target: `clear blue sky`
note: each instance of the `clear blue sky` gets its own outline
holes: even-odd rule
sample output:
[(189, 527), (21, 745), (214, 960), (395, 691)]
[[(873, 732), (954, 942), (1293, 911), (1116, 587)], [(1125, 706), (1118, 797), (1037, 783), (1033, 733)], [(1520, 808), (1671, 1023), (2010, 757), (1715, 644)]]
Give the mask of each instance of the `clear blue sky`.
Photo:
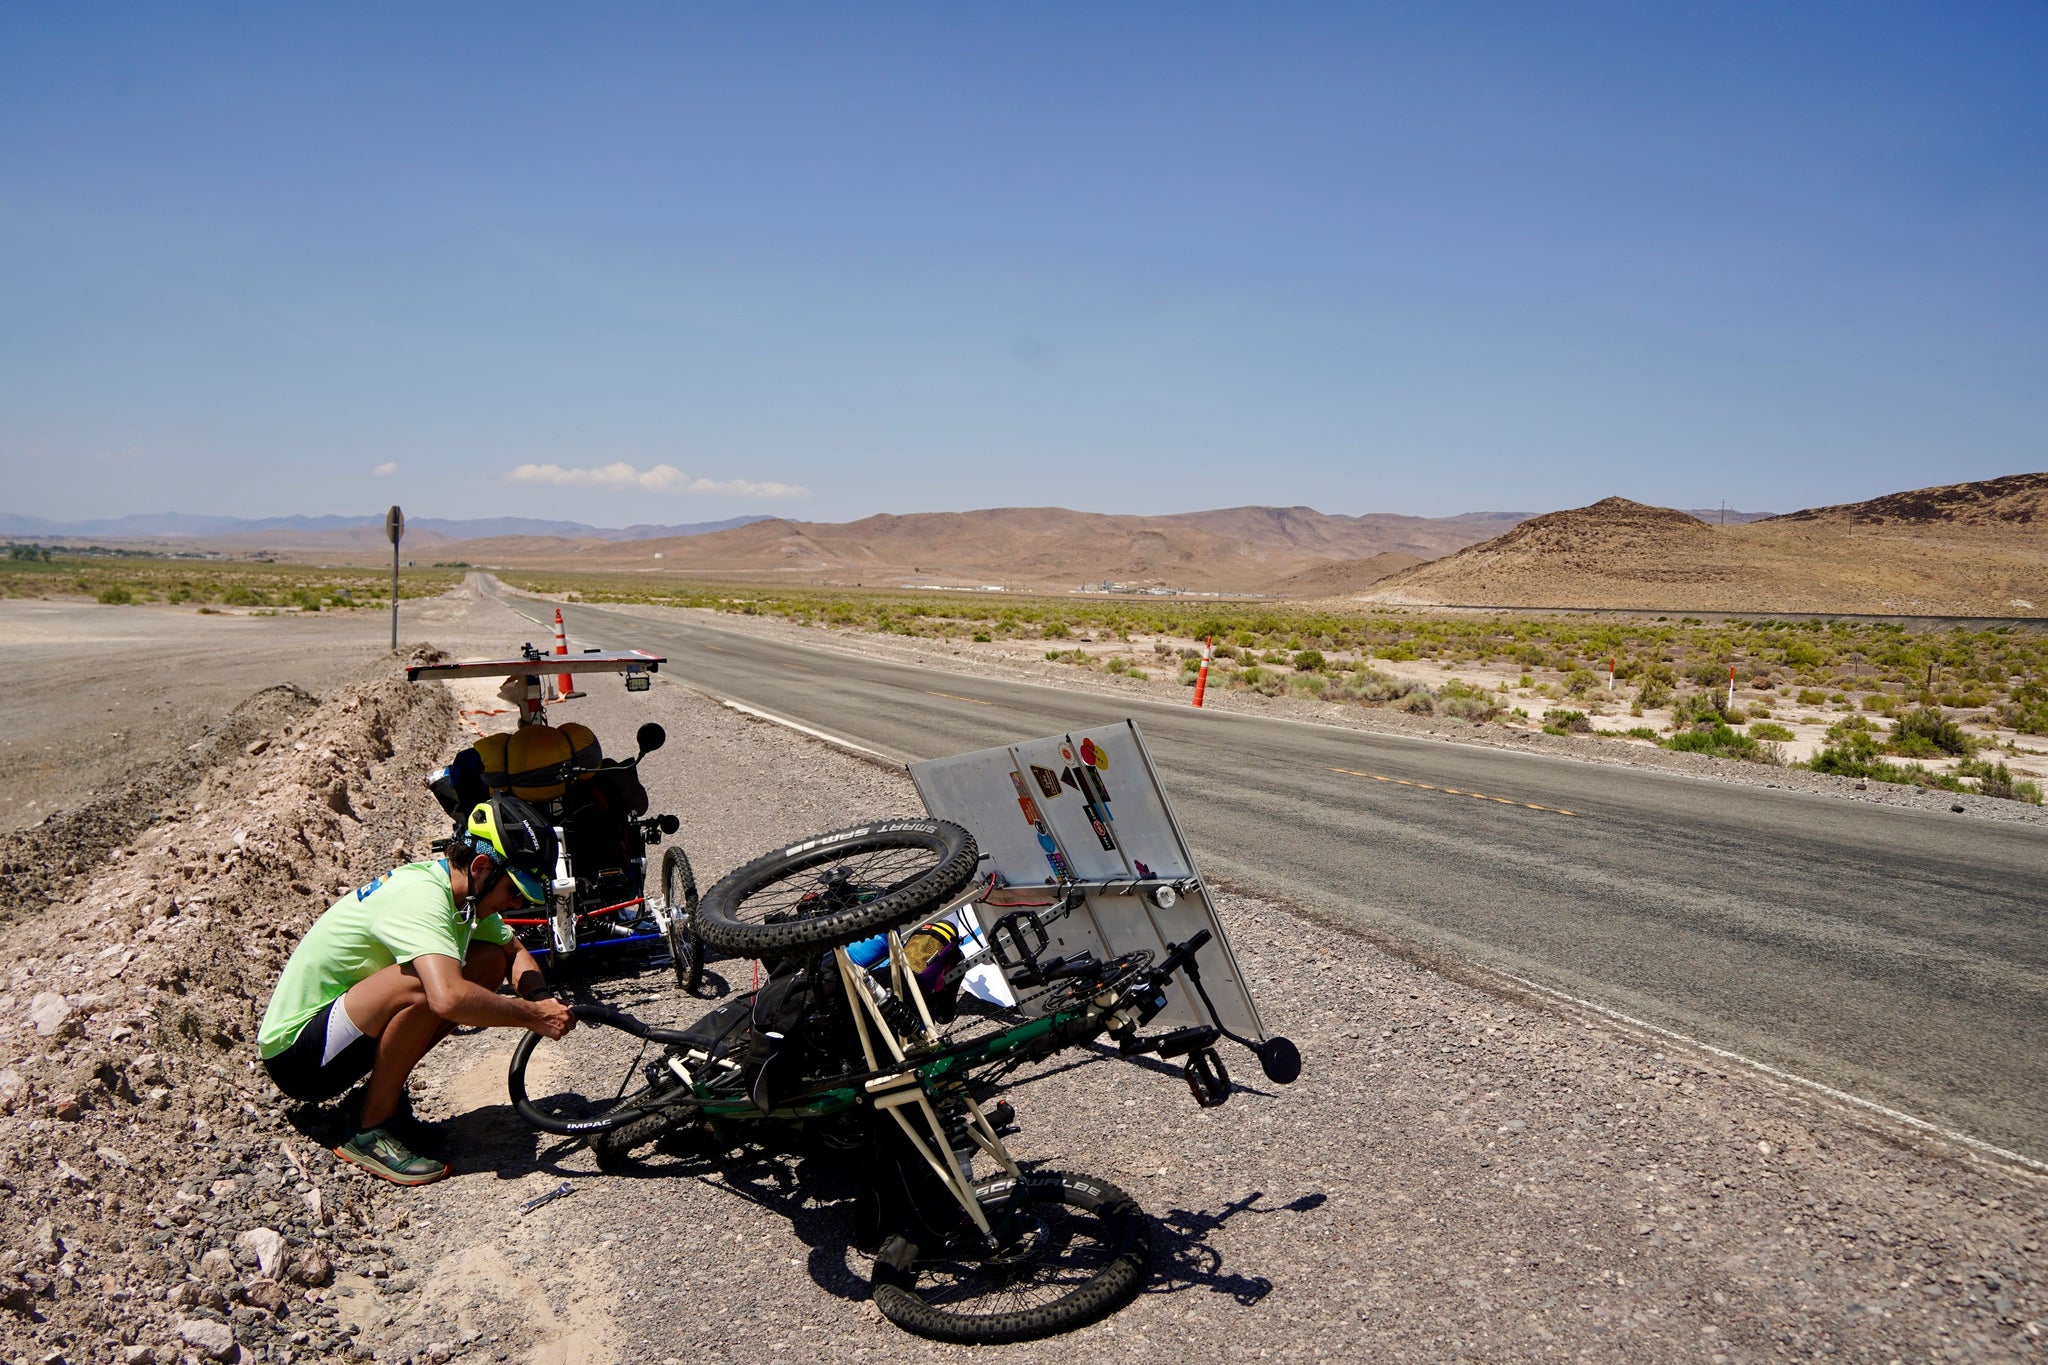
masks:
[(178, 509), (248, 515), (368, 511), (680, 522), (767, 511), (812, 520), (1010, 504), (1159, 513), (1251, 503), (1424, 513), (1575, 506), (1614, 493), (1668, 505), (1784, 509), (2048, 466), (2048, 8), (2038, 3), (1746, 5), (600, 5), (6, 4), (0, 27), (0, 507), (62, 518)]

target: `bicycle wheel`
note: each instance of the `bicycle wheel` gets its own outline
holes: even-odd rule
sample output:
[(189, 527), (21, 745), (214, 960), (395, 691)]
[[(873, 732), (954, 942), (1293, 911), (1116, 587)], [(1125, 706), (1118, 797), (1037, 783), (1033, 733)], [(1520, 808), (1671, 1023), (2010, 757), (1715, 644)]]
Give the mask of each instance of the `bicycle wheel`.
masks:
[(855, 941), (938, 910), (974, 876), (978, 855), (972, 835), (958, 824), (934, 819), (895, 819), (822, 834), (761, 856), (725, 876), (703, 897), (698, 928), (703, 942), (721, 950), (752, 957), (820, 950)]
[(689, 1093), (688, 1087), (664, 1067), (660, 1047), (607, 1020), (616, 1013), (602, 1007), (576, 1006), (579, 1026), (559, 1040), (549, 1040), (527, 1031), (516, 1046), (508, 1073), (508, 1093), (517, 1112), (536, 1129), (561, 1135), (586, 1136), (616, 1129), (663, 1108), (666, 1103)]
[(1106, 1182), (1059, 1172), (1034, 1172), (1018, 1180), (1004, 1178), (977, 1186), (976, 1194), (1000, 1242), (992, 1253), (973, 1235), (925, 1254), (899, 1235), (885, 1244), (873, 1267), (872, 1296), (878, 1310), (902, 1328), (922, 1336), (959, 1343), (991, 1344), (1023, 1340), (1075, 1328), (1114, 1311), (1137, 1292), (1149, 1265), (1150, 1229), (1144, 1214), (1127, 1194)]
[(673, 966), (680, 988), (694, 996), (701, 991), (703, 980), (703, 949), (698, 930), (699, 894), (689, 860), (681, 847), (673, 846), (665, 851), (661, 865), (661, 885), (666, 904), (666, 936)]

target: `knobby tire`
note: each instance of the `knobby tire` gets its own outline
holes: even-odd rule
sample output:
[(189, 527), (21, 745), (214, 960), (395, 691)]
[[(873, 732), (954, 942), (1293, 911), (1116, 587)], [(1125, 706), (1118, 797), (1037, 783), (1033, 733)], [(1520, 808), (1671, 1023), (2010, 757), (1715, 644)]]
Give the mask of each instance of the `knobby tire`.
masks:
[[(851, 943), (936, 912), (972, 881), (979, 856), (972, 835), (961, 826), (940, 819), (888, 819), (818, 835), (762, 856), (729, 873), (705, 894), (699, 910), (699, 933), (703, 944), (749, 958), (811, 952)], [(843, 869), (845, 876), (834, 884), (826, 880)]]
[[(1020, 1243), (1028, 1249), (1014, 1262), (946, 1251), (922, 1254), (899, 1236), (886, 1244), (874, 1264), (872, 1298), (880, 1312), (905, 1330), (937, 1340), (969, 1344), (998, 1344), (1045, 1336), (1079, 1327), (1117, 1309), (1137, 1292), (1149, 1267), (1151, 1227), (1133, 1199), (1111, 1184), (1083, 1176), (1043, 1171), (978, 1185), (976, 1194), (994, 1223), (1005, 1216), (1040, 1226), (1034, 1253), (1030, 1239)], [(1004, 1213), (1013, 1188), (1024, 1202), (1020, 1210)]]

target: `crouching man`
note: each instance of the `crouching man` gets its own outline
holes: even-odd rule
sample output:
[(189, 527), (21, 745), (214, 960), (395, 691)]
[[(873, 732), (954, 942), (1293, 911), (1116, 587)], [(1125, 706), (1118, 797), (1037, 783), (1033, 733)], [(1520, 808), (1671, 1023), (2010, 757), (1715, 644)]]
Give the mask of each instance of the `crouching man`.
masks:
[[(269, 1002), (259, 1035), (259, 1051), (274, 1083), (287, 1097), (307, 1103), (334, 1099), (368, 1075), (353, 1134), (335, 1155), (402, 1186), (425, 1184), (447, 1175), (447, 1164), (416, 1151), (420, 1126), (400, 1109), (408, 1076), (423, 1056), (458, 1025), (525, 1028), (555, 1040), (575, 1026), (569, 1006), (541, 995), (545, 984), (534, 958), (517, 941), (501, 914), (517, 905), (543, 905), (557, 861), (555, 832), (531, 806), (506, 794), (474, 807), (462, 834), (442, 858), (407, 864), (344, 896), (318, 919), (291, 955)], [(508, 979), (519, 999), (497, 993)]]

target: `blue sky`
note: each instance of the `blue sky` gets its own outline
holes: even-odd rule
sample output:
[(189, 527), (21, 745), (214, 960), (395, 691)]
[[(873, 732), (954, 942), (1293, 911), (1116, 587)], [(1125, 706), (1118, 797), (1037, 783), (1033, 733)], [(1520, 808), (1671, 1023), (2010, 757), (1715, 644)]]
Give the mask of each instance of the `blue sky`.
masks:
[(1350, 513), (1555, 509), (1616, 493), (1657, 504), (1782, 509), (2048, 466), (2048, 8), (2040, 5), (561, 5), (13, 5), (0, 7), (0, 495), (9, 510), (66, 518), (170, 510), (256, 515), (374, 511), (677, 523), (762, 511), (812, 520), (1020, 504), (1153, 513), (1264, 502)]

